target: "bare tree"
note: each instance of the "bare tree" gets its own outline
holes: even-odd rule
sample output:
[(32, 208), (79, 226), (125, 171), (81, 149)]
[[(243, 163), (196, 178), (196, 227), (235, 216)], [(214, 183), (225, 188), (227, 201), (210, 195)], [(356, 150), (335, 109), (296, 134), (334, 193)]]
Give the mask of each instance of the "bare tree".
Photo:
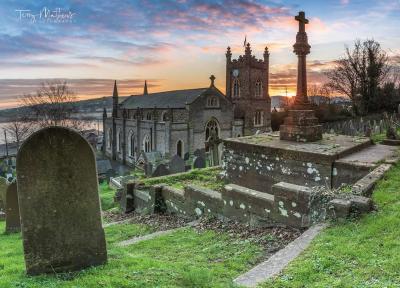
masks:
[(348, 46), (345, 51), (345, 56), (335, 62), (335, 68), (327, 72), (327, 76), (329, 80), (329, 86), (334, 90), (349, 97), (353, 104), (353, 109), (356, 114), (365, 114), (374, 108), (373, 100), (379, 96), (378, 89), (384, 82), (390, 70), (388, 63), (389, 58), (387, 54), (381, 47), (379, 43), (373, 40), (367, 40), (363, 42), (357, 40), (352, 51)]
[(11, 140), (17, 144), (17, 148), (18, 150), (20, 146), (23, 141), (34, 131), (34, 127), (33, 127), (31, 122), (27, 122), (26, 119), (24, 119), (20, 117), (15, 117), (8, 122), (4, 129), (7, 133), (7, 135), (11, 136)]
[(67, 81), (53, 80), (53, 81), (43, 82), (36, 93), (24, 95), (21, 99), (22, 106), (29, 110), (30, 117), (39, 127), (56, 126), (63, 126), (73, 128), (77, 130), (81, 130), (85, 127), (82, 121), (72, 117), (77, 112), (77, 108), (73, 103), (78, 100), (77, 96), (69, 87)]

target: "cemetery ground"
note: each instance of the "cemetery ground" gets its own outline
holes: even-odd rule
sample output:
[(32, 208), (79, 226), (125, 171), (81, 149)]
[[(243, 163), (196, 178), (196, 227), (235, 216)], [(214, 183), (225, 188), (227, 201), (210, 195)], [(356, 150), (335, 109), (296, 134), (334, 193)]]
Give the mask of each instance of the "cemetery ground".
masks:
[[(116, 224), (105, 228), (109, 258), (107, 265), (86, 269), (80, 272), (55, 274), (30, 277), (25, 274), (21, 234), (0, 234), (0, 287), (169, 287), (236, 287), (232, 282), (234, 278), (245, 272), (285, 245), (299, 235), (282, 228), (261, 233), (259, 229), (249, 234), (242, 226), (228, 225), (209, 219), (204, 219), (193, 228), (184, 227), (185, 223), (170, 216), (132, 216), (132, 223)], [(312, 245), (277, 278), (259, 286), (262, 287), (400, 287), (400, 257), (399, 253), (400, 221), (400, 166), (395, 166), (378, 185), (373, 196), (378, 210), (361, 218), (332, 224), (316, 238)], [(218, 169), (192, 170), (190, 176), (168, 176), (161, 179), (148, 179), (149, 185), (168, 180), (168, 184), (179, 188), (190, 179), (194, 181), (207, 181), (205, 185), (220, 185), (213, 177), (218, 173)], [(109, 215), (116, 214), (117, 209), (112, 199), (115, 191), (102, 184), (100, 190), (103, 209), (109, 222), (114, 220)], [(138, 236), (146, 235), (156, 231), (181, 227), (173, 233), (121, 248), (119, 242)], [(5, 222), (0, 222), (0, 229), (4, 231)], [(156, 222), (166, 224), (156, 226)]]

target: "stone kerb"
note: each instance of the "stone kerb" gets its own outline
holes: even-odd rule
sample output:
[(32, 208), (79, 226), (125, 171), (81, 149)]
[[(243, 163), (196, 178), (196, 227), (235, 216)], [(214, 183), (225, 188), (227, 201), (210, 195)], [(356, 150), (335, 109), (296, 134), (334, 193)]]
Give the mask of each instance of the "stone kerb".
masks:
[(198, 186), (192, 185), (188, 185), (184, 187), (185, 192), (186, 208), (188, 214), (196, 217), (207, 216), (214, 216), (219, 217), (222, 213), (222, 207), (223, 205), (222, 200), (221, 193), (213, 190)]
[(312, 225), (311, 212), (312, 190), (307, 187), (284, 182), (280, 182), (273, 185), (272, 189), (275, 199), (274, 203), (277, 222), (283, 223), (295, 227), (308, 227)]
[(229, 219), (238, 221), (238, 222), (250, 224), (252, 226), (258, 226), (269, 225), (274, 217), (274, 196), (270, 194), (261, 192), (237, 185), (233, 184), (226, 185), (221, 193), (223, 201), (223, 216)]

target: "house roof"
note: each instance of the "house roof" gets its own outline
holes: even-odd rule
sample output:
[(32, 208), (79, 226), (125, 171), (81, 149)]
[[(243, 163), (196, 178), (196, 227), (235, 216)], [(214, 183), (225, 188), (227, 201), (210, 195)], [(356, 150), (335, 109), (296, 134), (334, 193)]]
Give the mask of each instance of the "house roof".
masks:
[(210, 88), (208, 86), (207, 88), (187, 89), (181, 90), (169, 91), (154, 93), (150, 93), (146, 95), (131, 95), (121, 103), (121, 108), (129, 109), (133, 109), (140, 108), (147, 109), (156, 107), (159, 108), (185, 108), (185, 105), (193, 102), (207, 90)]

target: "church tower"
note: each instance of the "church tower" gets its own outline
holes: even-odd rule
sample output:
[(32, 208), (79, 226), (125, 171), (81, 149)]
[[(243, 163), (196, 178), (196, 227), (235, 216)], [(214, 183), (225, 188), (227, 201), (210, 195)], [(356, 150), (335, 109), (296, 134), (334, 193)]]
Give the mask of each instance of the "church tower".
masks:
[(264, 52), (263, 59), (256, 59), (251, 50), (250, 43), (246, 43), (245, 54), (236, 59), (232, 59), (232, 54), (229, 46), (227, 49), (226, 58), (226, 95), (231, 100), (235, 107), (234, 115), (235, 119), (242, 119), (244, 122), (244, 136), (248, 135), (252, 135), (258, 131), (263, 132), (267, 132), (271, 131), (271, 100), (269, 96), (269, 54), (267, 46)]

